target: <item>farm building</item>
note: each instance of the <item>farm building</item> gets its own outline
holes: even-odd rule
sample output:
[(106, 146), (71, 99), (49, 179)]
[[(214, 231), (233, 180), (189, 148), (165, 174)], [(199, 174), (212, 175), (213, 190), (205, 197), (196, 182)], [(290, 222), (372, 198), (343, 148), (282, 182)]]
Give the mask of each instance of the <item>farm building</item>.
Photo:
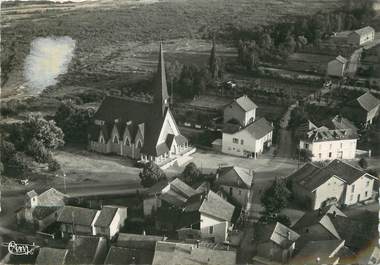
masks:
[(327, 74), (328, 76), (339, 77), (343, 77), (347, 66), (347, 59), (339, 55), (334, 59), (329, 62), (328, 61), (327, 70)]
[(161, 167), (170, 165), (185, 156), (193, 149), (188, 146), (188, 141), (180, 132), (170, 110), (163, 53), (161, 44), (160, 48), (158, 68), (154, 80), (154, 96), (153, 103), (138, 102), (127, 99), (112, 97), (107, 97), (102, 103), (94, 117), (94, 123), (90, 128), (90, 149), (97, 152), (104, 153), (113, 153), (135, 159), (139, 159), (143, 162), (153, 161)]
[(373, 95), (369, 92), (367, 92), (362, 95), (354, 100), (350, 102), (348, 102), (347, 106), (343, 110), (351, 120), (362, 126), (366, 127), (371, 124), (372, 124), (374, 120), (378, 117), (379, 113), (380, 105), (380, 100)]
[(348, 36), (348, 38), (347, 40), (349, 44), (356, 46), (360, 46), (365, 44), (374, 40), (375, 36), (375, 31), (372, 27), (368, 26), (361, 28), (351, 32)]
[(270, 147), (272, 143), (272, 139), (273, 125), (264, 118), (256, 119), (256, 113), (257, 105), (245, 95), (235, 100), (230, 104), (225, 107), (224, 114), (224, 126), (222, 138), (222, 152), (229, 154), (246, 157), (256, 157), (264, 151), (264, 149)]

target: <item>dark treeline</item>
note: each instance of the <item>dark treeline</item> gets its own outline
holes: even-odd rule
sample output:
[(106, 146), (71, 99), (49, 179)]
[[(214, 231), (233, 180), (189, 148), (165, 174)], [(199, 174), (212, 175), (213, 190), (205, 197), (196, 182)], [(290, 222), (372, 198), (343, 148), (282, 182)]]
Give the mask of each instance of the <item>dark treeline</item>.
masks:
[(320, 42), (329, 37), (332, 33), (341, 31), (357, 29), (369, 24), (370, 20), (374, 17), (375, 13), (372, 0), (363, 0), (359, 1), (351, 0), (347, 0), (345, 6), (339, 10), (328, 12), (319, 12), (312, 16), (304, 17), (299, 17), (291, 21), (287, 21), (264, 27), (257, 27), (253, 29), (239, 29), (237, 28), (231, 29), (232, 38), (237, 41), (238, 51), (238, 59), (240, 63), (250, 69), (257, 63), (258, 59), (265, 60), (278, 60), (283, 59), (298, 49), (309, 45), (314, 46), (318, 46)]

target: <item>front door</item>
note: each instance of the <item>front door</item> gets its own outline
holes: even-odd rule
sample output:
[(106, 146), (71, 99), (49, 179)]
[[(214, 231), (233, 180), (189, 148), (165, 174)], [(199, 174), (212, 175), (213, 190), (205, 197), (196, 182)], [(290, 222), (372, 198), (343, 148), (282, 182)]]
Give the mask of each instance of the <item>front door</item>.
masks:
[(360, 202), (360, 193), (357, 197), (357, 202)]

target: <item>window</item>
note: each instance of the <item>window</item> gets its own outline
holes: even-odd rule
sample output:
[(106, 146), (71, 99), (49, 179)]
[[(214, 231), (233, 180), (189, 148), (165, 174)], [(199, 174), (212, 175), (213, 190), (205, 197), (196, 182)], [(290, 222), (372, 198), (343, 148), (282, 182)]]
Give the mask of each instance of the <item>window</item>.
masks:
[(370, 183), (370, 181), (367, 181), (366, 183), (366, 187), (368, 187)]
[(242, 145), (244, 144), (244, 140), (242, 138), (240, 141), (241, 146)]
[(213, 234), (213, 226), (210, 226), (209, 229), (209, 233), (212, 234)]
[(353, 201), (353, 195), (350, 196), (350, 201)]
[(351, 188), (351, 192), (354, 192), (355, 190), (355, 185), (352, 185)]
[(105, 142), (104, 137), (102, 136), (99, 137), (99, 142), (102, 144), (106, 143)]
[(319, 158), (320, 160), (322, 158), (322, 154), (320, 152), (318, 156)]
[(368, 191), (365, 192), (365, 197), (368, 197)]
[(342, 150), (343, 146), (343, 143), (340, 143), (340, 147)]
[(238, 144), (239, 142), (238, 138), (233, 138), (233, 143)]
[(329, 158), (333, 157), (332, 156), (332, 153), (330, 151), (329, 153)]
[(309, 144), (307, 142), (305, 145), (306, 150), (307, 149), (309, 148)]
[(130, 146), (130, 141), (128, 137), (126, 137), (125, 140), (125, 144), (126, 146)]
[(140, 140), (139, 140), (137, 145), (138, 146), (136, 147), (141, 149), (142, 148), (142, 144)]
[(117, 135), (115, 135), (113, 139), (113, 143), (116, 144), (120, 143), (119, 142)]

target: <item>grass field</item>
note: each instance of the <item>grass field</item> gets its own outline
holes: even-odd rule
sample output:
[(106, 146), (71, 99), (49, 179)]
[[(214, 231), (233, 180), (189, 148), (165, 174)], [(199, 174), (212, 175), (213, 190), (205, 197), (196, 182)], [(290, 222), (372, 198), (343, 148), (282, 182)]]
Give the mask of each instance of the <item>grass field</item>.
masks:
[[(100, 1), (81, 3), (38, 5), (23, 5), (16, 7), (2, 8), (2, 36), (1, 40), (2, 50), (2, 81), (3, 95), (10, 95), (24, 84), (22, 73), (23, 63), (29, 51), (31, 41), (36, 37), (47, 36), (69, 36), (77, 42), (75, 57), (70, 66), (68, 78), (63, 77), (62, 80), (90, 87), (98, 85), (104, 89), (117, 85), (126, 87), (129, 83), (115, 81), (121, 77), (125, 79), (144, 78), (143, 74), (150, 70), (152, 63), (155, 58), (151, 57), (157, 46), (157, 40), (181, 40), (173, 42), (182, 46), (172, 56), (188, 61), (198, 62), (202, 59), (199, 52), (209, 50), (205, 43), (199, 42), (194, 46), (187, 46), (181, 39), (209, 38), (212, 32), (216, 32), (226, 40), (231, 39), (230, 35), (238, 29), (245, 29), (249, 30), (259, 26), (300, 15), (312, 14), (320, 10), (326, 10), (338, 8), (343, 0), (271, 0), (267, 1), (255, 0), (192, 0), (169, 0), (167, 1), (120, 1), (116, 4), (112, 1)], [(169, 44), (167, 50), (172, 50)]]

